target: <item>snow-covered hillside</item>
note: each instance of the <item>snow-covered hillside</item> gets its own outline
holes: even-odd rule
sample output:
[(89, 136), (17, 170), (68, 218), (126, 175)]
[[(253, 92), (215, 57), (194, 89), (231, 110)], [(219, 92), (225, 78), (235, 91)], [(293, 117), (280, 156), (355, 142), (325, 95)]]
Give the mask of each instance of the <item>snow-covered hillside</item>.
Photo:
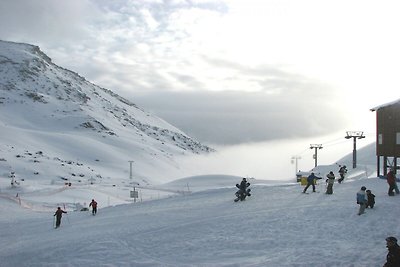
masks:
[(0, 41), (0, 176), (8, 176), (11, 171), (15, 171), (19, 178), (27, 180), (63, 182), (67, 180), (74, 183), (105, 182), (115, 183), (130, 176), (130, 166), (128, 161), (133, 161), (133, 175), (138, 183), (145, 184), (164, 182), (162, 175), (168, 170), (180, 168), (176, 157), (186, 154), (199, 154), (211, 152), (212, 149), (194, 140), (178, 129), (159, 118), (150, 114), (129, 101), (111, 91), (92, 84), (76, 73), (57, 66), (36, 46), (25, 44)]

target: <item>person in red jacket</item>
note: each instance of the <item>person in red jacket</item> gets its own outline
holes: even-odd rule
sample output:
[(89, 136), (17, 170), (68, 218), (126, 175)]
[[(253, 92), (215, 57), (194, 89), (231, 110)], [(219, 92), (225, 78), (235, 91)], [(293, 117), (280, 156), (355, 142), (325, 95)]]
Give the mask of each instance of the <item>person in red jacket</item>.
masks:
[(387, 182), (389, 185), (388, 195), (390, 196), (394, 196), (394, 194), (393, 190), (395, 190), (396, 186), (396, 178), (393, 171), (394, 170), (390, 170), (387, 174)]
[(89, 207), (92, 207), (92, 215), (96, 215), (97, 211), (97, 203), (93, 198), (91, 202), (89, 205)]
[(63, 213), (67, 213), (67, 212), (63, 210), (59, 207), (58, 207), (54, 215), (52, 216), (56, 216), (56, 224), (55, 228), (58, 228), (60, 226), (61, 222), (62, 215)]

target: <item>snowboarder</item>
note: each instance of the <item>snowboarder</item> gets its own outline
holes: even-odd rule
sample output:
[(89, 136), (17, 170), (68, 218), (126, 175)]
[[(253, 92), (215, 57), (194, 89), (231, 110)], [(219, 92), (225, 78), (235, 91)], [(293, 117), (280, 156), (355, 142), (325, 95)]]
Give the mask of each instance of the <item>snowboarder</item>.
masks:
[(92, 215), (96, 215), (97, 211), (97, 203), (93, 198), (91, 202), (89, 205), (89, 207), (92, 207)]
[(307, 186), (304, 188), (303, 193), (307, 193), (306, 192), (310, 185), (311, 187), (312, 185), (313, 191), (313, 192), (317, 192), (315, 190), (315, 184), (317, 179), (323, 179), (320, 177), (315, 176), (314, 172), (312, 172), (307, 178)]
[(63, 210), (59, 207), (58, 207), (54, 215), (52, 216), (56, 216), (56, 224), (55, 228), (58, 228), (60, 226), (61, 222), (62, 215), (63, 213), (67, 213), (67, 212)]
[(374, 207), (375, 203), (375, 195), (370, 191), (372, 190), (366, 190), (367, 199), (367, 203), (366, 208), (370, 207), (372, 209)]
[(387, 245), (386, 246), (388, 250), (388, 253), (386, 259), (387, 259), (385, 265), (384, 263), (383, 267), (396, 267), (400, 266), (400, 247), (397, 243), (397, 239), (395, 237), (391, 236), (389, 237), (387, 237), (386, 240)]
[(390, 170), (387, 174), (387, 183), (389, 184), (388, 195), (390, 196), (394, 196), (394, 194), (393, 190), (395, 190), (397, 186), (396, 182), (396, 178), (392, 169), (390, 169)]
[(366, 187), (364, 186), (362, 186), (360, 190), (360, 191), (357, 192), (356, 196), (357, 204), (361, 205), (360, 206), (359, 210), (358, 215), (364, 214), (364, 213), (366, 206), (367, 202), (366, 195), (365, 190), (366, 192)]
[(327, 186), (326, 194), (333, 194), (333, 185), (335, 180), (335, 176), (333, 172), (334, 171), (330, 171), (328, 175), (327, 173), (327, 179), (326, 181), (328, 185)]
[(347, 174), (347, 169), (345, 165), (342, 166), (341, 165), (339, 171), (340, 177), (338, 181), (339, 184), (344, 180), (345, 176), (346, 172)]
[(252, 189), (248, 188), (250, 185), (249, 181), (248, 183), (246, 179), (247, 178), (243, 178), (240, 184), (236, 184), (236, 187), (239, 189), (235, 194), (237, 198), (234, 201), (236, 202), (240, 200), (242, 201), (245, 200), (246, 196), (251, 196), (250, 192), (251, 190)]

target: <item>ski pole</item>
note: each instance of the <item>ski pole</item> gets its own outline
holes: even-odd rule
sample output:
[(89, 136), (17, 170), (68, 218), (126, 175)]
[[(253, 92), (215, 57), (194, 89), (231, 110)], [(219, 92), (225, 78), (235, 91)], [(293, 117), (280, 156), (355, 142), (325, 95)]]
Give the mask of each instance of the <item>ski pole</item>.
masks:
[[(66, 213), (66, 217), (69, 224), (70, 224), (69, 217), (68, 218), (68, 213)], [(65, 205), (65, 203), (63, 203), (64, 208), (64, 212), (66, 210)]]
[(66, 213), (66, 217), (69, 224), (70, 224), (70, 222), (69, 218), (68, 213)]

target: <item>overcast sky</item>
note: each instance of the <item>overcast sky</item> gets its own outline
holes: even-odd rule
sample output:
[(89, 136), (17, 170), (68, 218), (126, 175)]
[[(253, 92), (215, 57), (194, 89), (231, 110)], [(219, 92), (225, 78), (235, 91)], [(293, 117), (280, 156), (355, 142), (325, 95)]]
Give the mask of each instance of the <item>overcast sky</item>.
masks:
[(98, 85), (113, 90), (173, 124), (201, 141), (211, 144), (234, 144), (283, 138), (311, 137), (339, 131), (358, 130), (369, 132), (375, 129), (374, 120), (369, 109), (399, 98), (400, 37), (398, 33), (400, 1), (342, 0), (329, 1), (313, 0), (223, 0), (219, 1), (185, 0), (71, 0), (65, 1), (43, 0), (0, 0), (0, 39), (37, 45), (58, 65), (76, 72)]

